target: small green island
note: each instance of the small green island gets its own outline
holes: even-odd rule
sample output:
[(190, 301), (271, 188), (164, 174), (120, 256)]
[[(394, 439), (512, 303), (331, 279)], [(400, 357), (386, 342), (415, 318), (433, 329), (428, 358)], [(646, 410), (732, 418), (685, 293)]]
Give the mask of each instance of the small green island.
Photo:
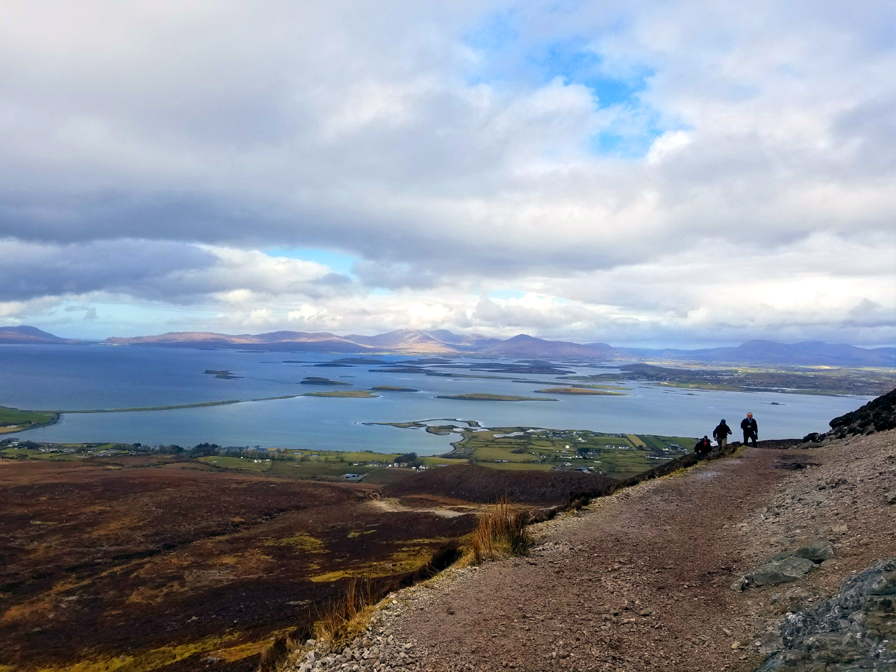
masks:
[(484, 401), (507, 401), (511, 402), (534, 401), (557, 401), (556, 399), (540, 398), (518, 396), (481, 393), (467, 393), (469, 394), (451, 395), (439, 395), (434, 398), (441, 399), (461, 400)]
[(204, 375), (212, 375), (216, 378), (221, 379), (237, 379), (242, 377), (233, 374), (233, 372), (226, 370), (214, 370), (208, 369), (204, 371)]
[(377, 395), (372, 394), (366, 390), (335, 390), (331, 391), (313, 392), (300, 395), (307, 397), (328, 397), (351, 398), (378, 398)]
[(624, 396), (622, 393), (603, 390), (580, 387), (561, 387), (559, 388), (551, 388), (535, 390), (536, 393), (573, 395), (587, 395), (610, 396)]
[(325, 385), (329, 386), (334, 385), (338, 385), (342, 386), (349, 385), (349, 383), (339, 381), (335, 381), (327, 378), (321, 377), (306, 377), (299, 383), (305, 385)]

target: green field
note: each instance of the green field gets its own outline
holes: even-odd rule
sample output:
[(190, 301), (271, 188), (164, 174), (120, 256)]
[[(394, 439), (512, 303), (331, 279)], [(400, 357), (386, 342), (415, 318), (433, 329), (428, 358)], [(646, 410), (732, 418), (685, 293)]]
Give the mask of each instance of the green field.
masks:
[(31, 411), (24, 411), (16, 409), (4, 407), (0, 407), (0, 433), (10, 433), (25, 430), (30, 428), (52, 424), (58, 419), (58, 414), (53, 412)]
[[(583, 471), (622, 479), (652, 468), (691, 450), (695, 439), (652, 435), (612, 434), (583, 430), (563, 430), (521, 427), (482, 428), (476, 421), (447, 421), (439, 425), (432, 425), (433, 420), (387, 423), (396, 427), (459, 435), (450, 453), (438, 456), (418, 456), (409, 464), (430, 468), (470, 463), (501, 470), (538, 470)], [(400, 453), (385, 454), (366, 451), (346, 451), (298, 449), (284, 449), (273, 451), (244, 450), (242, 455), (180, 452), (160, 454), (159, 459), (186, 464), (200, 464), (207, 468), (255, 473), (284, 478), (337, 481), (344, 481), (347, 473), (362, 474), (364, 483), (383, 484), (407, 477), (414, 472), (409, 467), (397, 468), (389, 466), (402, 458)], [(36, 444), (8, 439), (0, 449), (0, 457), (16, 459), (73, 460), (126, 457), (130, 453), (147, 453), (136, 444)], [(341, 395), (360, 391), (313, 393)]]
[(246, 457), (212, 456), (198, 458), (197, 461), (212, 466), (224, 469), (234, 469), (242, 471), (262, 472), (266, 472), (270, 470), (272, 466), (272, 460)]
[(454, 455), (468, 459), (472, 463), (499, 469), (586, 470), (616, 478), (625, 478), (649, 469), (687, 452), (696, 440), (691, 438), (644, 435), (607, 434), (584, 430), (552, 430), (509, 427), (505, 428), (492, 428), (484, 432), (473, 432), (466, 429), (457, 429), (464, 437), (455, 444)]
[[(37, 444), (27, 441), (19, 442), (14, 439), (6, 439), (0, 450), (0, 457), (18, 459), (33, 459), (49, 461), (65, 461), (82, 460), (93, 456), (97, 453), (102, 453), (114, 456), (126, 454), (130, 446), (117, 444)], [(14, 440), (18, 445), (13, 445)]]

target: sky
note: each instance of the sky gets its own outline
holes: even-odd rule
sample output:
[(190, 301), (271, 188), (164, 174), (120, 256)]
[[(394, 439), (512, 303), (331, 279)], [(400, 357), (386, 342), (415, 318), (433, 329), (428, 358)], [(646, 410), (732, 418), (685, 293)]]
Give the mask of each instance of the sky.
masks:
[(98, 338), (192, 331), (255, 333), (284, 330), (371, 334), (398, 329), (437, 329), (502, 337), (525, 333), (545, 338), (624, 345), (687, 347), (732, 344), (755, 338), (893, 346), (896, 338), (896, 28), (890, 0), (732, 1), (695, 0), (405, 1), (75, 0), (3, 0), (0, 24), (0, 325), (34, 325), (65, 337)]

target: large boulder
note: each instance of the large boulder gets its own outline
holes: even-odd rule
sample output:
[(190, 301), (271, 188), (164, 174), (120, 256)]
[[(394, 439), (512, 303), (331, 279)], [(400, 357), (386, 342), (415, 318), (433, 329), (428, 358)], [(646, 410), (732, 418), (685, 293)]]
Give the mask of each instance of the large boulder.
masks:
[(794, 556), (807, 559), (817, 564), (834, 557), (834, 551), (830, 541), (820, 539), (812, 542), (800, 548), (793, 553)]
[(752, 583), (757, 586), (772, 585), (794, 581), (802, 577), (814, 568), (815, 563), (811, 560), (793, 555), (780, 559), (773, 559), (756, 569), (752, 574)]

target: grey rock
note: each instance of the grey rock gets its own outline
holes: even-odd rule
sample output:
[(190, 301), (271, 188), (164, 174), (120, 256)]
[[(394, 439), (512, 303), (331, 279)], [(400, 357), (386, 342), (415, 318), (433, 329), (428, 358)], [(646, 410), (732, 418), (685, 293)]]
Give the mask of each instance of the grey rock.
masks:
[(746, 589), (750, 584), (750, 579), (746, 576), (742, 576), (731, 584), (730, 588), (735, 591), (740, 592)]
[(794, 552), (794, 556), (807, 559), (817, 564), (834, 557), (834, 550), (829, 540), (818, 539), (800, 548)]
[(896, 504), (896, 487), (887, 492), (885, 495), (887, 503), (891, 505)]
[(861, 669), (896, 670), (896, 650), (892, 645), (896, 635), (896, 558), (879, 562), (874, 566), (844, 581), (839, 594), (801, 613), (788, 614), (781, 628), (781, 646), (766, 659), (756, 672), (806, 672), (823, 669), (827, 672), (843, 672)]
[(757, 568), (752, 575), (752, 581), (756, 586), (772, 585), (794, 581), (802, 577), (814, 567), (814, 563), (809, 559), (793, 556), (777, 560), (773, 560)]

